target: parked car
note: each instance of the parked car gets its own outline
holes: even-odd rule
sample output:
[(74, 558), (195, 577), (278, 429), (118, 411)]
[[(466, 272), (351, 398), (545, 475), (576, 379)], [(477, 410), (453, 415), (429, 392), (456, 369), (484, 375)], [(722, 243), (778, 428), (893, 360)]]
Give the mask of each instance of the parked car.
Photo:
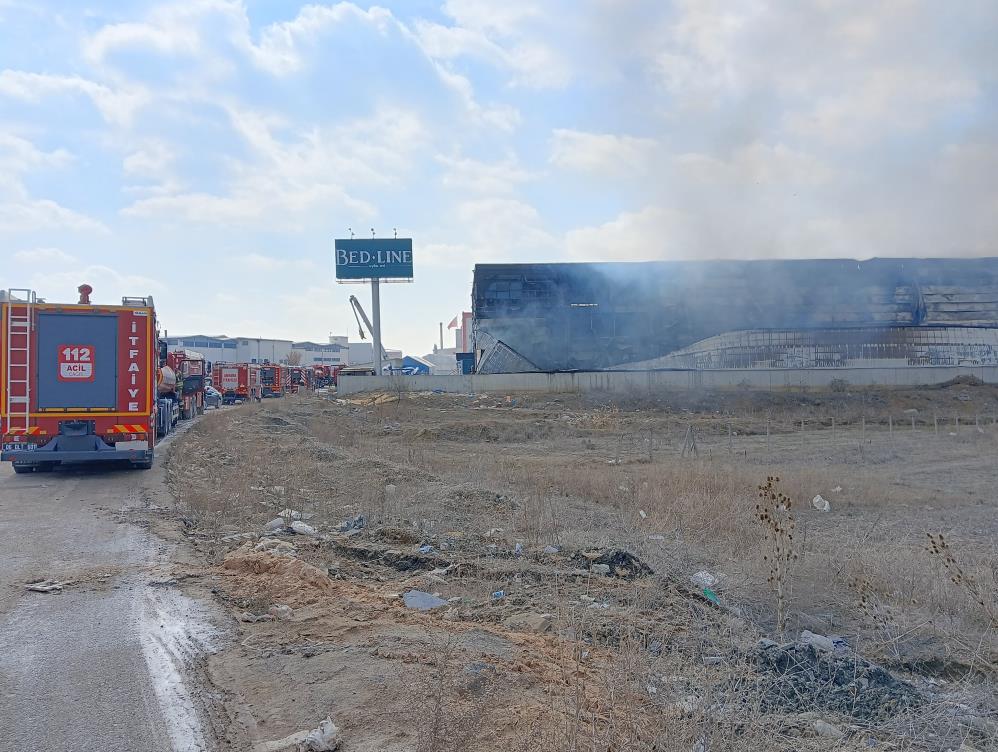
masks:
[(222, 401), (222, 395), (218, 390), (211, 386), (207, 386), (205, 389), (204, 398), (204, 403), (205, 409), (212, 407), (217, 409), (221, 407)]

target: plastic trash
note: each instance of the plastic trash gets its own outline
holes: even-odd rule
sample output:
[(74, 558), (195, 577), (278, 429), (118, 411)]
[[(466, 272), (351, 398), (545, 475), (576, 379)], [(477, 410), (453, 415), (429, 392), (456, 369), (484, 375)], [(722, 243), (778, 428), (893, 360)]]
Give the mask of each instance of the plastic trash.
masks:
[(710, 602), (717, 606), (721, 606), (720, 598), (714, 591), (709, 588), (703, 588), (702, 593), (705, 598)]
[(503, 590), (499, 590), (491, 593), (491, 599), (494, 601), (502, 600), (506, 596), (506, 592)]
[(424, 591), (410, 590), (403, 595), (403, 600), (406, 606), (413, 609), (421, 611), (428, 611), (448, 605), (447, 601)]
[(303, 742), (302, 748), (308, 752), (332, 752), (338, 748), (339, 744), (339, 729), (329, 716), (321, 722), (317, 728), (310, 731)]
[(714, 588), (719, 582), (718, 578), (711, 573), (705, 570), (701, 570), (692, 575), (691, 579), (695, 585), (701, 588)]
[(830, 511), (830, 503), (819, 494), (814, 497), (812, 501), (812, 506), (817, 510), (822, 512), (826, 512)]

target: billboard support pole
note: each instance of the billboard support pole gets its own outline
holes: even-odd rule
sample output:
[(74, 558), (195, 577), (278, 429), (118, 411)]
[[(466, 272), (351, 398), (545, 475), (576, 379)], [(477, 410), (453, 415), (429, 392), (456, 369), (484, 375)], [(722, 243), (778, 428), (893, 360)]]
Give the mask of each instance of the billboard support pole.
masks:
[(380, 280), (374, 277), (371, 281), (372, 302), (373, 332), (373, 361), (376, 373), (378, 376), (382, 375), (382, 355), (381, 332), (380, 289)]

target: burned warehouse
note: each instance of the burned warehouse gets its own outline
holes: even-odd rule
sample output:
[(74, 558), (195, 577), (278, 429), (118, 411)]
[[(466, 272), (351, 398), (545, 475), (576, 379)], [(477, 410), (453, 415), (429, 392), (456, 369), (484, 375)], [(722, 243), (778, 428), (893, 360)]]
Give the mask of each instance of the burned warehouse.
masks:
[(779, 368), (873, 365), (998, 365), (998, 258), (974, 259), (896, 259), (520, 264), (480, 264), (474, 268), (473, 335), (479, 373), (656, 368)]

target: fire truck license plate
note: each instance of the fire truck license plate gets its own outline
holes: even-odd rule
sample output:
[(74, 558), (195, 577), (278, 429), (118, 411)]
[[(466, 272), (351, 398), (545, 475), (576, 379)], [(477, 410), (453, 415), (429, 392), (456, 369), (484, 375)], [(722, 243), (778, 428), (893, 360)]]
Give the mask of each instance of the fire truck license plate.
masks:
[(94, 381), (94, 348), (90, 345), (68, 344), (58, 346), (58, 364), (59, 370), (58, 377), (59, 381)]
[(36, 448), (36, 444), (28, 443), (23, 444), (19, 443), (3, 443), (3, 452), (20, 451), (32, 451)]

